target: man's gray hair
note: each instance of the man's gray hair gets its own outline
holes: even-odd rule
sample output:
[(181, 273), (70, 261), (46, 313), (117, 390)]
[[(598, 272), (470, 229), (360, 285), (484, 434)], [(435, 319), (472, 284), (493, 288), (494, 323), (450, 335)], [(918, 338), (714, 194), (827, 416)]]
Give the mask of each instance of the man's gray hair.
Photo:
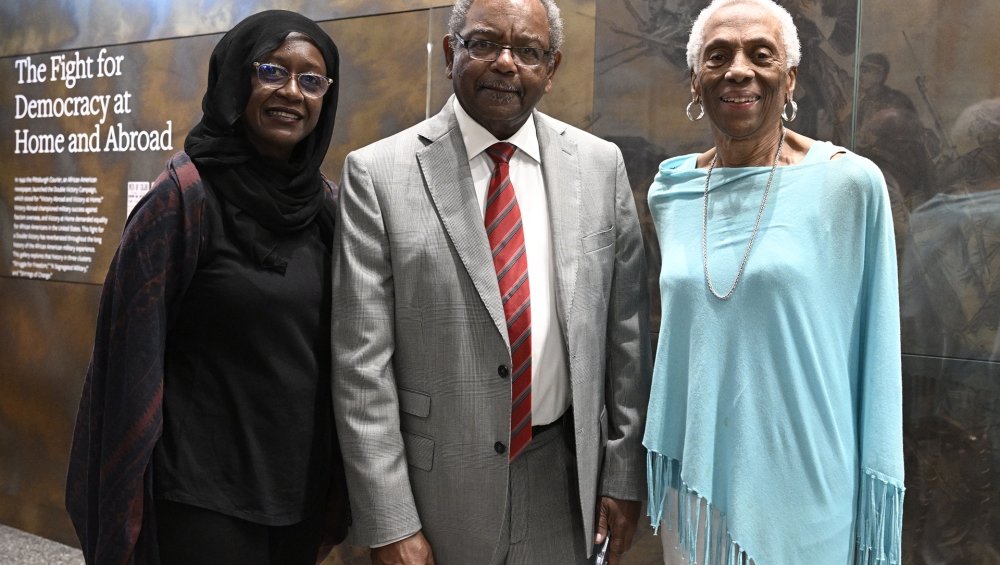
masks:
[(801, 46), (797, 31), (791, 15), (786, 9), (771, 0), (714, 0), (700, 12), (693, 25), (687, 46), (687, 62), (689, 69), (696, 71), (704, 44), (705, 25), (712, 15), (722, 7), (739, 4), (754, 4), (765, 10), (778, 20), (780, 24), (783, 44), (787, 59), (786, 69), (799, 66), (801, 56)]
[[(549, 50), (553, 52), (560, 49), (563, 41), (564, 33), (563, 21), (559, 9), (554, 0), (538, 0), (546, 10), (549, 27)], [(458, 0), (454, 4), (448, 24), (449, 32), (452, 37), (452, 45), (456, 44), (454, 37), (460, 33), (466, 22), (468, 11), (474, 0)]]

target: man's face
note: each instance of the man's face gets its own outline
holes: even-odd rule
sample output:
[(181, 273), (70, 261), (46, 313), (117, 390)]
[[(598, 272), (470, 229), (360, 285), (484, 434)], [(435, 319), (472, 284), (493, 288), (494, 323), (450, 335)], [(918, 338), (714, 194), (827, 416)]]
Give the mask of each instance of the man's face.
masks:
[[(444, 43), (448, 75), (452, 80), (457, 99), (470, 116), (499, 139), (507, 139), (524, 124), (543, 95), (551, 89), (551, 79), (559, 65), (561, 54), (557, 52), (545, 58), (539, 65), (532, 67), (518, 65), (509, 50), (502, 50), (496, 60), (490, 62), (473, 59), (466, 48), (459, 44), (452, 48), (450, 36), (445, 36)], [(516, 47), (534, 47), (546, 50), (550, 48), (548, 19), (544, 8), (538, 0), (475, 0), (468, 12), (465, 24), (460, 33), (465, 40), (483, 40)]]

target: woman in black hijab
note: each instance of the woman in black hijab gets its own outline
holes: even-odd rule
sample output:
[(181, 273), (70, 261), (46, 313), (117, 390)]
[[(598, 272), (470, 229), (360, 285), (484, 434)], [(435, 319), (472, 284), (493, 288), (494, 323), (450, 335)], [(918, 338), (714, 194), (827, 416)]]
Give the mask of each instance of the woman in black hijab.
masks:
[(336, 45), (315, 22), (289, 11), (267, 11), (246, 18), (222, 38), (212, 54), (201, 120), (130, 217), (104, 285), (93, 354), (84, 389), (73, 444), (67, 486), (67, 505), (88, 563), (172, 563), (313, 564), (347, 533), (346, 495), (330, 400), (330, 255), (336, 188), (319, 173), (335, 124), (339, 60)]

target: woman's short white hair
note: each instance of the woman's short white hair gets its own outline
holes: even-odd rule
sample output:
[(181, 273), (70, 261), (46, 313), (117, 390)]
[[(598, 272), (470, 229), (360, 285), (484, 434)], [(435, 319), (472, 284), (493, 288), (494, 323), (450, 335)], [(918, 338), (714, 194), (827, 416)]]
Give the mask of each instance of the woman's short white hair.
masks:
[(696, 70), (704, 43), (705, 25), (712, 15), (722, 7), (739, 4), (755, 4), (773, 15), (780, 23), (783, 43), (787, 58), (787, 68), (799, 66), (801, 56), (801, 47), (797, 31), (791, 15), (786, 9), (771, 0), (713, 0), (708, 6), (701, 11), (692, 26), (687, 46), (687, 64), (691, 70)]

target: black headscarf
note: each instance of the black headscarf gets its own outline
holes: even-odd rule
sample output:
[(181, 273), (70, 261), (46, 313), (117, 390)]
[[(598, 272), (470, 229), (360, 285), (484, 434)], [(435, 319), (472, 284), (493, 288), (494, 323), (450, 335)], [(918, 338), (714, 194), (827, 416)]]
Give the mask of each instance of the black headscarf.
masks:
[[(203, 117), (186, 138), (185, 150), (214, 191), (235, 208), (224, 212), (224, 217), (236, 231), (236, 236), (254, 253), (261, 264), (283, 270), (283, 258), (273, 256), (274, 244), (271, 234), (259, 233), (254, 222), (247, 219), (244, 214), (273, 234), (292, 233), (317, 222), (328, 245), (332, 235), (333, 211), (319, 169), (327, 152), (333, 132), (338, 99), (339, 55), (335, 43), (315, 22), (297, 13), (281, 10), (269, 10), (249, 16), (224, 35), (215, 48), (210, 59), (207, 89), (202, 102)], [(292, 31), (306, 35), (322, 54), (326, 67), (326, 75), (334, 80), (323, 100), (320, 117), (314, 130), (294, 148), (292, 155), (288, 162), (260, 155), (246, 135), (243, 117), (251, 92), (251, 79), (255, 71), (253, 63), (278, 48)]]

